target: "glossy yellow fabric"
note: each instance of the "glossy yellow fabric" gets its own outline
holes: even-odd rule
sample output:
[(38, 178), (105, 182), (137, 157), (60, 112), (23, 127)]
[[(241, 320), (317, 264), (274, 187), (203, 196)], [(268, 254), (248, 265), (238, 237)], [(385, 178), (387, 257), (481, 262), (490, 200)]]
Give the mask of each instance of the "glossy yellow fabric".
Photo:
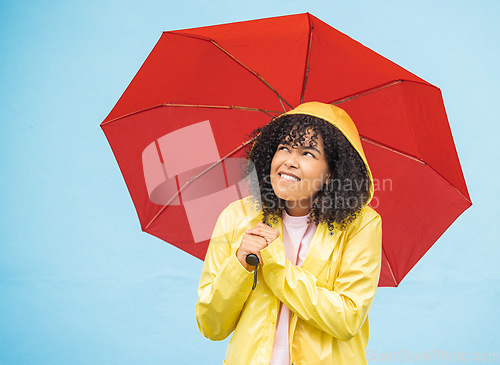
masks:
[[(282, 238), (283, 229), (281, 219), (272, 226), (280, 231), (279, 237), (260, 252), (263, 261), (259, 267), (257, 286), (252, 292), (253, 273), (247, 271), (235, 256), (246, 229), (254, 228), (262, 219), (262, 213), (254, 211), (255, 206), (248, 197), (229, 205), (221, 214), (216, 224), (205, 260), (199, 284), (196, 317), (201, 334), (213, 340), (222, 340), (234, 332), (227, 350), (225, 364), (234, 365), (268, 365), (270, 361), (280, 302), (286, 304), (293, 314), (290, 322), (289, 337), (291, 363), (298, 365), (357, 365), (366, 364), (365, 350), (368, 340), (368, 314), (378, 283), (381, 260), (381, 217), (372, 209), (365, 205), (352, 223), (344, 230), (336, 229), (330, 233), (326, 224), (319, 224), (314, 236), (307, 257), (300, 268), (286, 260)], [(366, 163), (362, 149), (356, 148)], [(335, 115), (338, 108), (332, 106)], [(315, 112), (314, 105), (308, 105)]]

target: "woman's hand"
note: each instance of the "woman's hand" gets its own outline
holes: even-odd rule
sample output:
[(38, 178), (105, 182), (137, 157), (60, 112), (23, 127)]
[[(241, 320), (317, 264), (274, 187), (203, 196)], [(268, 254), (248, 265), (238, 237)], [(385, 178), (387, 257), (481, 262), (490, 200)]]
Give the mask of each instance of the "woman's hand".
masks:
[(246, 230), (239, 248), (236, 253), (237, 258), (247, 271), (252, 271), (254, 267), (246, 263), (246, 259), (247, 255), (252, 253), (257, 255), (261, 263), (262, 259), (259, 252), (276, 239), (279, 235), (279, 231), (263, 223), (259, 222), (254, 229)]

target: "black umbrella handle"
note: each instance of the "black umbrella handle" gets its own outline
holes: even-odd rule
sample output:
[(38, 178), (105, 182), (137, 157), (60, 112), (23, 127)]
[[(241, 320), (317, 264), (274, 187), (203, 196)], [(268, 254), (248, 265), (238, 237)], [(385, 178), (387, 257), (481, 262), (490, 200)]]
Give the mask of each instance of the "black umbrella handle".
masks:
[(254, 272), (254, 279), (252, 289), (253, 290), (255, 289), (257, 282), (257, 271), (259, 263), (260, 262), (258, 256), (252, 253), (250, 254), (248, 254), (246, 258), (246, 263), (255, 267)]
[(251, 253), (246, 256), (246, 263), (252, 266), (258, 266), (260, 262), (258, 256), (255, 254)]

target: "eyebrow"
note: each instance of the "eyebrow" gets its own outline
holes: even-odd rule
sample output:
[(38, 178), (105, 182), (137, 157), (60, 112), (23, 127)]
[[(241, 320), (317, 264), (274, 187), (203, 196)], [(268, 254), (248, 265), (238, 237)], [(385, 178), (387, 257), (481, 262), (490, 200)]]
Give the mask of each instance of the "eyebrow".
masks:
[[(320, 156), (322, 154), (318, 149), (312, 146), (304, 146), (296, 145), (299, 147), (305, 149), (313, 150), (317, 152)], [(288, 146), (294, 148), (291, 144), (285, 143), (280, 143), (280, 145)]]
[(304, 149), (310, 149), (315, 151), (319, 154), (321, 155), (321, 153), (317, 148), (310, 146), (303, 146)]

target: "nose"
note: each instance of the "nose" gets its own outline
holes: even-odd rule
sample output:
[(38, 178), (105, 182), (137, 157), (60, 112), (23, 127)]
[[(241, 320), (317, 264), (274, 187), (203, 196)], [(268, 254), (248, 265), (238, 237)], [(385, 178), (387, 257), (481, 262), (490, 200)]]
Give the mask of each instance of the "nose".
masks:
[(289, 154), (284, 162), (284, 165), (289, 168), (297, 168), (298, 166), (298, 162), (296, 156), (297, 155), (293, 152)]

